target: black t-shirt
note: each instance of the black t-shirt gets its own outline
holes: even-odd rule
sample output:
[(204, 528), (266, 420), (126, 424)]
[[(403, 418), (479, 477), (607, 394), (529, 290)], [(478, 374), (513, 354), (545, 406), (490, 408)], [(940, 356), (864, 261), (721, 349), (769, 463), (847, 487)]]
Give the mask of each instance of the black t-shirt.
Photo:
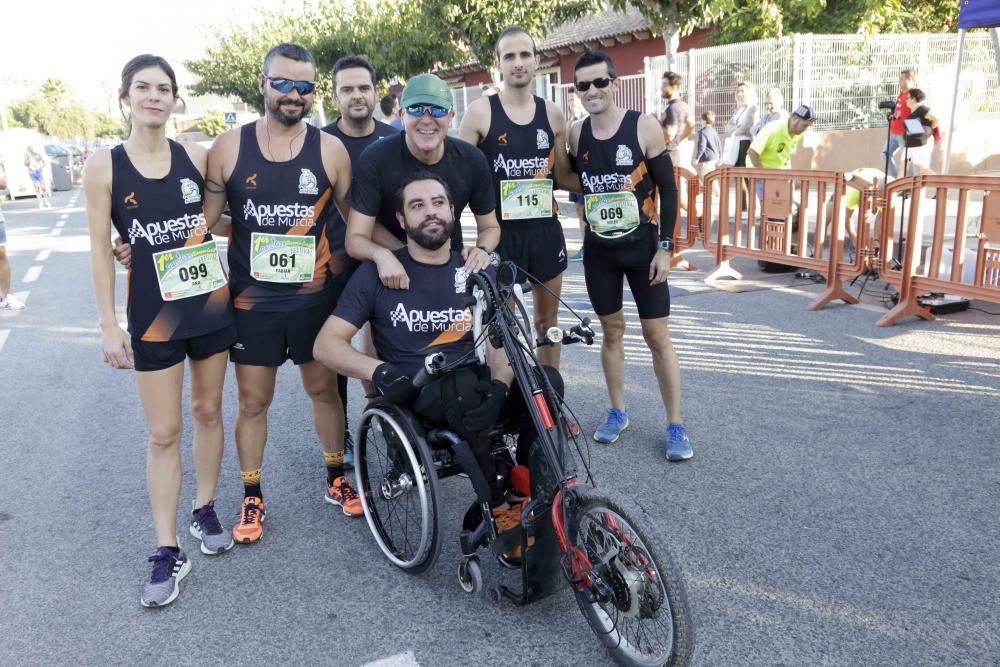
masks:
[(449, 186), (455, 210), (456, 225), (452, 240), (452, 248), (458, 250), (462, 247), (461, 215), (467, 204), (476, 215), (487, 215), (495, 210), (492, 175), (486, 158), (479, 149), (464, 141), (446, 137), (444, 155), (438, 163), (427, 165), (417, 160), (406, 147), (404, 132), (377, 142), (366, 148), (355, 166), (349, 200), (351, 208), (363, 214), (373, 216), (400, 240), (405, 240), (405, 233), (396, 218), (396, 193), (405, 177), (419, 171), (428, 171), (441, 177)]
[[(346, 134), (338, 127), (338, 119), (321, 129), (341, 140), (347, 150), (353, 170), (356, 166), (363, 151), (369, 146), (384, 137), (398, 134), (399, 130), (386, 123), (376, 120), (374, 132), (362, 137), (355, 137)], [(345, 247), (346, 231), (346, 222), (340, 225), (341, 217), (339, 213), (335, 208), (336, 220), (330, 227), (331, 262), (336, 281), (346, 282), (359, 265), (357, 261), (347, 255)]]
[(392, 364), (411, 377), (422, 367), (426, 356), (436, 352), (443, 352), (449, 364), (472, 350), (472, 312), (465, 302), (467, 273), (460, 255), (453, 251), (448, 263), (441, 265), (424, 264), (413, 259), (405, 247), (394, 252), (410, 278), (410, 288), (406, 290), (388, 289), (379, 280), (376, 264), (365, 261), (351, 277), (332, 314), (359, 328), (367, 322), (371, 323), (374, 345), (379, 358)]

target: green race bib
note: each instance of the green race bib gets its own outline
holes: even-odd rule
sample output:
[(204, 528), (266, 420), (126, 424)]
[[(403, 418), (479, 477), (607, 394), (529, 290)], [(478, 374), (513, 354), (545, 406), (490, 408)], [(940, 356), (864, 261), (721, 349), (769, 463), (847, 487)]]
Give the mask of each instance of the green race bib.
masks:
[(251, 236), (250, 267), (252, 276), (259, 281), (281, 283), (302, 283), (309, 282), (313, 279), (315, 264), (315, 238), (311, 236), (297, 236), (277, 235), (253, 232)]
[(501, 201), (500, 201), (502, 220), (516, 220), (542, 218), (552, 218), (552, 203), (553, 181), (549, 179), (523, 179), (521, 180), (502, 180), (500, 184)]
[(586, 194), (584, 200), (586, 218), (592, 232), (598, 236), (614, 238), (619, 237), (638, 227), (641, 221), (639, 211), (638, 203), (634, 194), (630, 192), (612, 192), (614, 193)]
[(173, 301), (192, 297), (211, 292), (225, 285), (226, 279), (218, 254), (215, 241), (213, 240), (195, 246), (163, 251), (152, 254), (161, 295), (164, 301)]

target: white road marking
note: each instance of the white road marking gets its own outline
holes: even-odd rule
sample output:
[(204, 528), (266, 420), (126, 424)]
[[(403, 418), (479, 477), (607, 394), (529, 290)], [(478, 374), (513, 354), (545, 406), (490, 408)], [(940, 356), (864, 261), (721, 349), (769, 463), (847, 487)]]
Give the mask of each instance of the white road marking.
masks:
[(38, 253), (35, 259), (36, 262), (41, 262), (46, 261), (49, 257), (51, 253), (51, 249), (44, 249)]
[(52, 229), (49, 234), (51, 236), (58, 236), (62, 233), (62, 229), (57, 227), (57, 228)]
[(42, 266), (36, 265), (29, 268), (22, 280), (23, 283), (30, 283), (36, 281), (40, 275), (42, 270)]
[(66, 220), (69, 216), (69, 214), (67, 213), (62, 213), (59, 219), (62, 220)]
[(412, 651), (408, 651), (399, 654), (367, 663), (362, 667), (420, 667)]
[(2, 329), (4, 330), (0, 330), (0, 352), (3, 348), (5, 343), (6, 342), (10, 332), (10, 330)]
[(57, 222), (56, 227), (57, 228), (61, 228), (65, 226), (66, 222), (65, 220), (61, 220)]

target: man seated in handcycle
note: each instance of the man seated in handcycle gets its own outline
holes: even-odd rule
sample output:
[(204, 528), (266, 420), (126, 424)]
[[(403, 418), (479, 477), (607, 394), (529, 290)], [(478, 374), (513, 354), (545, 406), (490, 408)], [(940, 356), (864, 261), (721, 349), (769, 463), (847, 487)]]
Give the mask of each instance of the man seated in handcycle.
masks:
[[(314, 356), (328, 367), (346, 376), (371, 381), (376, 393), (390, 403), (408, 406), (425, 423), (450, 429), (468, 442), (490, 488), (490, 503), (499, 533), (518, 525), (523, 499), (509, 490), (509, 479), (500, 473), (490, 445), (489, 432), (501, 417), (520, 418), (517, 460), (524, 465), (535, 433), (519, 391), (511, 391), (513, 376), (504, 351), (486, 343), (487, 366), (467, 366), (434, 379), (421, 389), (412, 384), (427, 355), (441, 352), (448, 363), (473, 356), (473, 316), (466, 297), (467, 274), (462, 257), (449, 246), (456, 220), (447, 184), (433, 173), (421, 172), (406, 178), (397, 193), (397, 218), (407, 234), (407, 245), (394, 253), (409, 276), (409, 289), (391, 289), (382, 284), (375, 262), (366, 261), (351, 278), (315, 342)], [(352, 336), (366, 323), (370, 323), (377, 359), (366, 355), (351, 347)], [(550, 383), (560, 395), (564, 392), (561, 378), (555, 369), (544, 367)]]

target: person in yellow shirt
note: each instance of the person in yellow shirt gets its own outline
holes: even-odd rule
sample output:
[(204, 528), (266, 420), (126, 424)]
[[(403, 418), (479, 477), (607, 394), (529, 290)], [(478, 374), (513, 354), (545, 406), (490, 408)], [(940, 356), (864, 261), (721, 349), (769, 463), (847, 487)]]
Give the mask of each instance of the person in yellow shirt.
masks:
[[(785, 168), (792, 153), (801, 141), (805, 132), (812, 124), (816, 117), (815, 113), (808, 105), (799, 105), (786, 121), (774, 121), (762, 127), (748, 149), (747, 158), (754, 168), (781, 169)], [(757, 197), (763, 198), (763, 179), (757, 179)]]

